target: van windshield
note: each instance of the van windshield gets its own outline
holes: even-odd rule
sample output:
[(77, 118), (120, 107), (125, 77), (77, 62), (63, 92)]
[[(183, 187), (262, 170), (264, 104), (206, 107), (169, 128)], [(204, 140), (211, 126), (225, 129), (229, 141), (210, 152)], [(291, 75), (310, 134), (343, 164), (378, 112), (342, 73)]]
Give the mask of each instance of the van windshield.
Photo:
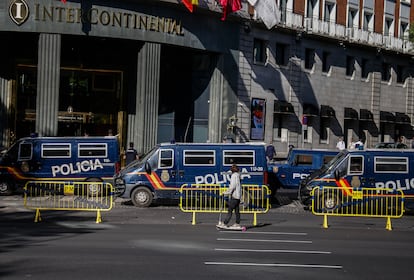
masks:
[(340, 152), (332, 159), (327, 163), (322, 166), (320, 170), (320, 176), (322, 176), (330, 172), (345, 158), (348, 153), (349, 152)]
[(139, 166), (143, 164), (153, 155), (156, 150), (158, 150), (158, 146), (156, 146), (152, 148), (152, 149), (140, 156), (138, 160), (132, 162), (127, 166), (130, 167), (134, 167)]

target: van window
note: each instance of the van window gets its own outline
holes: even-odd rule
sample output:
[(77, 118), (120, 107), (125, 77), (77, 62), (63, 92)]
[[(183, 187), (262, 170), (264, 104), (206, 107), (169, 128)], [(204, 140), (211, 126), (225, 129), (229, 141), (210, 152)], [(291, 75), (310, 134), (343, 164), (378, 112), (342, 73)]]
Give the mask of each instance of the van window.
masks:
[(195, 165), (210, 166), (215, 166), (215, 151), (213, 150), (210, 151), (202, 150), (197, 151), (193, 150), (185, 150), (184, 153), (184, 165), (195, 166)]
[(42, 158), (70, 158), (71, 156), (71, 145), (69, 144), (42, 144), (42, 149), (41, 154)]
[(223, 151), (223, 165), (226, 166), (230, 166), (233, 164), (238, 164), (243, 165), (254, 166), (255, 164), (255, 151), (251, 150), (245, 150), (241, 151), (237, 150), (226, 150), (228, 151)]
[(173, 150), (171, 149), (161, 149), (159, 155), (159, 167), (162, 168), (169, 168), (173, 167)]
[(363, 172), (363, 157), (361, 156), (351, 156), (349, 159), (349, 172), (347, 172), (351, 175), (362, 174)]
[(294, 160), (295, 165), (312, 165), (313, 158), (312, 155), (303, 155), (299, 154), (295, 156), (295, 162)]
[(330, 162), (335, 156), (331, 155), (327, 156), (324, 156), (323, 159), (323, 164), (326, 164)]
[(106, 158), (107, 156), (107, 144), (105, 143), (94, 144), (92, 143), (85, 143), (81, 144), (78, 144), (78, 157), (81, 158), (90, 158), (88, 157), (99, 158), (97, 157)]
[(19, 160), (30, 160), (32, 157), (32, 144), (30, 143), (21, 143), (19, 147), (19, 154), (18, 156)]
[(404, 157), (375, 157), (374, 160), (375, 172), (380, 173), (408, 173), (408, 158)]

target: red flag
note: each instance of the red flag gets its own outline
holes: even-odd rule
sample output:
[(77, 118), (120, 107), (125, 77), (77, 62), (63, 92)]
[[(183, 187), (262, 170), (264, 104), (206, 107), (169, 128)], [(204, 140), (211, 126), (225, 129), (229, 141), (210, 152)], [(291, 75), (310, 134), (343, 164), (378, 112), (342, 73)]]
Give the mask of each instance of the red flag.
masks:
[(221, 19), (222, 20), (224, 21), (227, 17), (228, 14), (235, 12), (241, 9), (242, 7), (241, 0), (220, 0), (220, 3), (222, 7), (223, 11), (223, 15)]
[(197, 5), (198, 5), (198, 0), (182, 0), (182, 2), (190, 12), (193, 12), (194, 6)]
[(63, 2), (65, 4), (67, 0), (61, 0), (61, 2)]

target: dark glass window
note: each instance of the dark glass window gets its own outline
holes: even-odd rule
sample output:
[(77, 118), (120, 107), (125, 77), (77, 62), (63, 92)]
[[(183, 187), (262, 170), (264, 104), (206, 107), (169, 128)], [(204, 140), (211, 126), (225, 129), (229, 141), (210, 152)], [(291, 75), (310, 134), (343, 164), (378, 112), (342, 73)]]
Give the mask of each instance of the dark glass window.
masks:
[(94, 144), (90, 143), (92, 144), (79, 144), (78, 147), (79, 157), (107, 157), (107, 144), (104, 143), (100, 144)]
[(305, 69), (312, 69), (314, 64), (314, 49), (305, 48)]
[(210, 166), (214, 166), (215, 164), (215, 151), (211, 150), (212, 151), (204, 151), (206, 150), (200, 151), (196, 151), (193, 150), (189, 151), (184, 151), (184, 165), (197, 165)]
[(355, 71), (355, 58), (352, 56), (347, 56), (346, 59), (346, 76), (353, 76), (353, 75)]
[(265, 63), (267, 58), (266, 51), (266, 43), (264, 40), (258, 39), (254, 39), (254, 44), (253, 55), (254, 63), (264, 64)]
[(71, 145), (69, 144), (42, 144), (42, 158), (70, 158), (71, 156)]
[(277, 43), (276, 46), (276, 63), (279, 65), (283, 65), (283, 66), (287, 65), (287, 60), (288, 62), (287, 55), (288, 45), (279, 43)]

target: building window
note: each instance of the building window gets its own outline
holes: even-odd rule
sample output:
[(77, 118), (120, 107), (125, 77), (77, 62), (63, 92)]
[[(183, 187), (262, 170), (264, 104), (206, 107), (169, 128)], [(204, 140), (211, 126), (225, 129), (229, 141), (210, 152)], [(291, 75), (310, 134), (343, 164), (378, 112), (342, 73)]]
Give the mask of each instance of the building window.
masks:
[(363, 58), (361, 61), (361, 78), (365, 79), (368, 78), (369, 71), (368, 70), (368, 60)]
[(364, 31), (373, 31), (373, 15), (374, 14), (365, 12), (364, 14), (363, 21), (363, 25), (362, 27)]
[(358, 10), (353, 9), (349, 9), (348, 12), (348, 18), (347, 27), (351, 28), (355, 27), (358, 27)]
[(404, 83), (404, 67), (400, 65), (397, 65), (396, 69), (397, 83)]
[(386, 63), (382, 63), (381, 76), (382, 81), (389, 82), (391, 78), (391, 68), (390, 64)]
[(335, 22), (335, 3), (329, 2), (325, 2), (325, 6), (323, 20), (326, 22)]
[(406, 22), (401, 22), (400, 27), (399, 34), (399, 38), (402, 39), (408, 38), (409, 27), (408, 29), (409, 24)]
[(266, 50), (266, 43), (264, 40), (258, 39), (254, 39), (254, 44), (253, 55), (254, 63), (259, 64), (263, 64), (265, 63), (267, 59)]
[(352, 56), (346, 56), (346, 76), (351, 77), (354, 75), (355, 69), (355, 58)]
[(323, 143), (328, 143), (328, 138), (329, 134), (328, 132), (329, 128), (330, 118), (321, 118), (320, 121), (320, 142)]
[(314, 56), (315, 50), (313, 49), (306, 48), (305, 51), (305, 69), (311, 70), (313, 68), (314, 62)]
[(330, 59), (330, 53), (325, 51), (322, 54), (322, 72), (327, 73), (329, 72), (330, 68), (329, 57)]
[(393, 19), (389, 18), (387, 18), (385, 19), (384, 28), (384, 36), (393, 36)]
[(276, 46), (276, 63), (279, 65), (283, 65), (283, 66), (287, 65), (287, 61), (288, 61), (287, 57), (288, 51), (288, 45), (279, 43), (277, 43)]
[(318, 16), (318, 9), (319, 11), (318, 5), (318, 1), (316, 0), (308, 0), (307, 3), (307, 17), (310, 18), (317, 18)]

